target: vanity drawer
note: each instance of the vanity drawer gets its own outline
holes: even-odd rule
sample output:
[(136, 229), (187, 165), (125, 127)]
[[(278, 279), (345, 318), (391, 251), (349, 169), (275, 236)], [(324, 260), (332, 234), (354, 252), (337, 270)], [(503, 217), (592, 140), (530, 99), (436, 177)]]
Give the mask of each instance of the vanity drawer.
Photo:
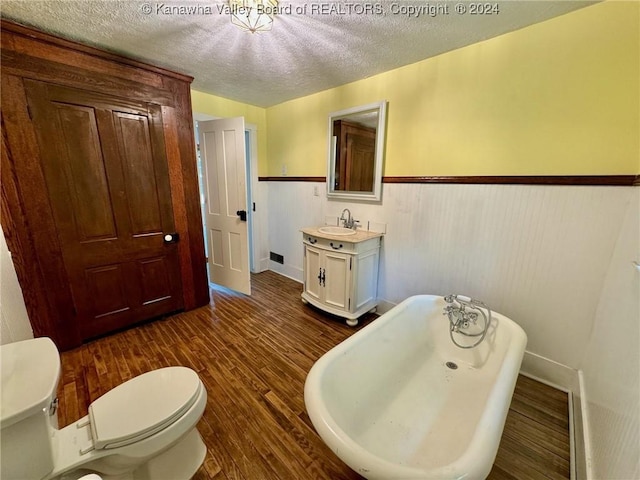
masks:
[(346, 242), (343, 240), (331, 239), (305, 234), (303, 235), (304, 243), (320, 248), (344, 252), (352, 252), (356, 251), (354, 247), (356, 245), (352, 242)]
[(327, 238), (304, 233), (303, 236), (303, 242), (317, 248), (348, 253), (359, 253), (379, 248), (380, 244), (380, 237), (376, 237), (361, 241), (354, 242), (350, 241), (346, 241), (343, 239)]

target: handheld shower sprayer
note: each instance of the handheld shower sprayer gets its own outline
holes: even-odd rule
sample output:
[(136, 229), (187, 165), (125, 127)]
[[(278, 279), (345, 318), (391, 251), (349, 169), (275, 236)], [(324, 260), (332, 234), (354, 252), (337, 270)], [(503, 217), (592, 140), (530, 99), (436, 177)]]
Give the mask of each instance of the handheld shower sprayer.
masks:
[[(450, 294), (444, 297), (446, 304), (443, 314), (448, 317), (450, 325), (450, 336), (453, 343), (460, 348), (467, 349), (473, 348), (480, 344), (484, 339), (488, 330), (492, 317), (491, 309), (482, 302), (463, 295)], [(479, 337), (479, 339), (470, 345), (461, 345), (454, 337), (454, 332), (469, 337)], [(478, 319), (481, 318), (483, 322), (481, 329), (478, 332)]]

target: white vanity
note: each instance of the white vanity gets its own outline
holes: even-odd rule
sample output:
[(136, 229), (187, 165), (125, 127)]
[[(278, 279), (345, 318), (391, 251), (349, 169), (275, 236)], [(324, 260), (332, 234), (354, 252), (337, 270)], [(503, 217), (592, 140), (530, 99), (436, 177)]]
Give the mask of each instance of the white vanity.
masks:
[(310, 227), (302, 229), (303, 236), (304, 256), (303, 268), (304, 274), (304, 289), (302, 295), (303, 302), (311, 304), (327, 312), (347, 319), (347, 325), (356, 326), (360, 316), (375, 309), (377, 305), (377, 287), (379, 256), (382, 233), (347, 229), (342, 227)]

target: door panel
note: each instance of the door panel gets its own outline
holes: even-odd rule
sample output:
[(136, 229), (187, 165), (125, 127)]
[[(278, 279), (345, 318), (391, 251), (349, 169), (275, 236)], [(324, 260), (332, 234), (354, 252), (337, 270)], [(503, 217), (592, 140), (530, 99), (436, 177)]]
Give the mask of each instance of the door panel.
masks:
[(25, 85), (39, 144), (43, 170), (67, 273), (73, 296), (81, 337), (85, 339), (153, 317), (181, 309), (183, 305), (181, 280), (178, 261), (177, 244), (164, 244), (163, 233), (175, 231), (171, 204), (168, 175), (159, 107), (126, 101), (85, 91), (26, 80)]
[(211, 228), (208, 233), (209, 243), (209, 264), (215, 267), (219, 267), (224, 268), (223, 240), (223, 233), (220, 229)]
[(321, 270), (321, 251), (315, 248), (309, 246), (305, 246), (305, 257), (304, 255), (305, 266), (304, 270), (305, 274), (305, 291), (317, 300), (322, 302), (321, 293), (321, 281), (318, 277), (322, 277)]
[[(159, 235), (163, 233), (158, 196), (158, 187), (155, 180), (154, 160), (151, 148), (150, 130), (147, 116), (114, 112), (116, 123), (116, 134), (118, 138), (124, 178), (125, 193), (128, 200), (128, 209), (131, 222), (131, 233), (135, 236), (149, 234)], [(148, 208), (136, 208), (140, 205), (144, 205)]]
[(324, 269), (325, 267), (325, 303), (333, 307), (341, 309), (348, 309), (347, 287), (350, 276), (349, 266), (350, 256), (343, 254), (335, 253), (327, 251), (325, 254)]
[(246, 257), (243, 251), (243, 244), (240, 232), (230, 232), (228, 236), (229, 240), (229, 267), (232, 271), (239, 272), (246, 271), (246, 267), (245, 263)]
[(373, 184), (374, 176), (375, 150), (375, 136), (368, 136), (356, 134), (347, 134), (347, 148), (346, 173), (348, 186), (347, 190), (352, 191), (370, 191)]
[[(55, 116), (53, 123), (59, 125), (59, 134), (63, 137), (63, 142), (58, 151), (60, 167), (64, 176), (64, 184), (60, 186), (68, 192), (75, 219), (76, 234), (79, 240), (83, 242), (116, 237), (115, 219), (111, 206), (111, 201), (100, 143), (95, 112), (93, 108), (57, 103), (53, 103)], [(83, 158), (84, 162), (72, 162), (73, 158)]]
[(378, 263), (378, 251), (374, 250), (369, 252), (358, 255), (358, 263), (354, 270), (357, 271), (358, 279), (356, 286), (356, 303), (355, 308), (358, 309), (370, 302), (375, 302), (375, 296), (377, 291)]
[(121, 265), (108, 265), (99, 267), (86, 269), (86, 275), (87, 285), (90, 295), (94, 299), (92, 312), (93, 318), (99, 318), (104, 317), (129, 310), (129, 301), (125, 289), (125, 276)]
[(140, 281), (142, 297), (141, 300), (143, 305), (147, 305), (166, 300), (170, 298), (172, 289), (170, 277), (171, 277), (171, 268), (165, 256), (156, 258), (142, 260), (138, 262), (138, 269), (140, 273)]
[(211, 281), (248, 295), (251, 293), (248, 242), (248, 231), (247, 222), (240, 219), (238, 212), (247, 210), (244, 129), (244, 120), (240, 118), (207, 121), (198, 123), (206, 197), (204, 218), (209, 245), (209, 271)]

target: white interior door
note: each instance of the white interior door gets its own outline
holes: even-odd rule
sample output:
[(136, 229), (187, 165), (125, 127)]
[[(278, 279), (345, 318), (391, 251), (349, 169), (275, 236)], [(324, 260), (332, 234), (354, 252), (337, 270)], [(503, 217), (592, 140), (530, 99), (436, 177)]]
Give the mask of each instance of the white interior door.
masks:
[(204, 220), (207, 231), (209, 272), (211, 281), (250, 296), (251, 291), (248, 248), (247, 206), (245, 156), (245, 137), (244, 118), (237, 118), (203, 121), (198, 123), (200, 149), (205, 183), (205, 211)]

